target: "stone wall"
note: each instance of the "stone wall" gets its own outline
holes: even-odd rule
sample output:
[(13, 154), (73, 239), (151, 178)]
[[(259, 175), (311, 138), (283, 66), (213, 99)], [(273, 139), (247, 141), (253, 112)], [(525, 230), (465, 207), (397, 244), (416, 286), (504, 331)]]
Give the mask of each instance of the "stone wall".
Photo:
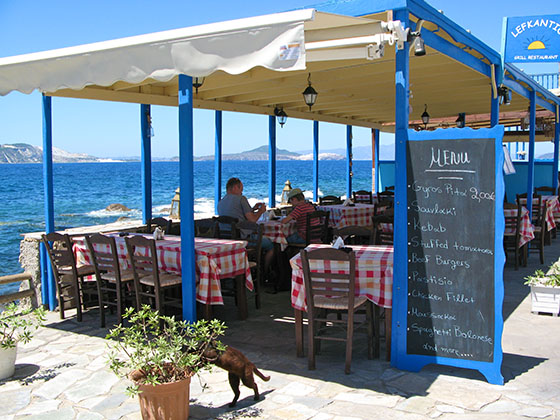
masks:
[(41, 293), (41, 282), (40, 263), (39, 246), (40, 242), (34, 238), (25, 237), (20, 243), (20, 252), (19, 261), (24, 271), (32, 275), (31, 281), (22, 281), (20, 287), (20, 291), (29, 289), (30, 287), (35, 290), (35, 295), (30, 299), (22, 299), (19, 305), (37, 307), (42, 304)]

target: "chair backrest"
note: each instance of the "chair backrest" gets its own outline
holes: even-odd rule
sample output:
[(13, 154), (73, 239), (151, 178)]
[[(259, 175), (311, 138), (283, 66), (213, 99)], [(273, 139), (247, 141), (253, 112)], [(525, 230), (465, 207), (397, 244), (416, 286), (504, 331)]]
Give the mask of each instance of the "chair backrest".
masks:
[(317, 210), (307, 214), (306, 219), (306, 244), (315, 243), (328, 243), (328, 232), (328, 224), (329, 220), (330, 212)]
[(384, 190), (386, 191), (378, 192), (377, 195), (377, 201), (386, 200), (393, 200), (395, 195), (394, 191), (390, 190)]
[(335, 236), (339, 236), (343, 238), (345, 244), (356, 245), (369, 245), (373, 244), (373, 234), (372, 229), (362, 226), (347, 226), (336, 230), (335, 228), (333, 233)]
[(547, 186), (540, 186), (542, 187), (538, 187), (534, 188), (534, 192), (535, 194), (548, 195), (557, 195), (557, 191), (555, 188)]
[(358, 203), (371, 204), (373, 203), (372, 196), (372, 191), (360, 190), (352, 193), (352, 195), (354, 203)]
[(381, 215), (388, 213), (393, 211), (394, 200), (390, 199), (384, 199), (382, 200), (378, 200), (378, 202), (374, 204), (374, 216)]
[[(347, 252), (331, 248), (324, 248), (315, 250), (308, 251), (304, 249), (299, 252), (301, 256), (308, 310), (312, 310), (316, 306), (320, 306), (321, 301), (330, 298), (348, 298), (348, 308), (354, 307), (355, 279), (355, 255), (353, 251)], [(327, 271), (336, 271), (336, 273), (330, 273)]]
[(319, 205), (335, 205), (342, 204), (342, 201), (340, 197), (332, 195), (326, 195), (328, 196), (319, 197)]
[(373, 238), (374, 244), (379, 245), (393, 245), (394, 217), (387, 215), (382, 215), (378, 216), (372, 216), (373, 228)]
[(194, 221), (195, 232), (195, 236), (200, 237), (213, 238), (217, 237), (218, 232), (217, 221), (213, 218), (206, 218), (204, 219), (198, 219)]
[(117, 248), (115, 238), (110, 236), (106, 236), (99, 233), (96, 233), (85, 237), (86, 244), (89, 251), (96, 275), (99, 282), (103, 279), (113, 279), (116, 281), (118, 286), (120, 286), (121, 277)]
[(259, 267), (261, 262), (262, 246), (262, 241), (264, 226), (258, 223), (247, 221), (241, 221), (236, 224), (237, 229), (240, 234), (241, 238), (248, 241), (247, 249), (249, 260), (256, 262)]
[(385, 187), (385, 191), (393, 191), (394, 193), (395, 187), (394, 185), (393, 185), (389, 186), (387, 186)]
[(160, 289), (160, 283), (157, 258), (156, 243), (154, 239), (150, 239), (140, 235), (133, 235), (135, 236), (125, 237), (125, 241), (127, 250), (127, 254), (128, 260), (132, 268), (134, 277), (134, 281), (137, 288), (136, 290), (140, 290), (139, 284), (140, 278), (148, 275), (153, 276), (156, 289)]
[(215, 237), (222, 239), (239, 239), (239, 234), (237, 230), (236, 225), (239, 221), (237, 218), (228, 216), (216, 216), (214, 218), (217, 223), (216, 226), (217, 232)]
[(52, 269), (56, 279), (58, 282), (62, 270), (72, 270), (73, 275), (77, 278), (78, 273), (77, 272), (76, 264), (69, 235), (53, 232), (51, 233), (42, 235), (42, 240), (47, 250)]
[(516, 241), (512, 242), (512, 246), (517, 246), (518, 243), (519, 245), (519, 241), (521, 222), (522, 208), (521, 203), (518, 202), (516, 206), (517, 210), (516, 214), (511, 216), (505, 215), (505, 231), (509, 237), (514, 237)]
[(158, 226), (163, 229), (164, 233), (170, 233), (171, 228), (172, 224), (171, 220), (161, 217), (157, 217), (149, 220), (148, 219), (147, 226), (147, 231), (148, 233), (152, 233), (154, 229)]
[[(532, 198), (532, 217), (531, 221), (534, 225), (539, 226), (541, 225), (541, 217), (543, 216), (542, 209), (542, 195), (534, 194)], [(526, 206), (529, 210), (529, 206), (527, 204), (527, 193), (516, 194), (516, 202)]]

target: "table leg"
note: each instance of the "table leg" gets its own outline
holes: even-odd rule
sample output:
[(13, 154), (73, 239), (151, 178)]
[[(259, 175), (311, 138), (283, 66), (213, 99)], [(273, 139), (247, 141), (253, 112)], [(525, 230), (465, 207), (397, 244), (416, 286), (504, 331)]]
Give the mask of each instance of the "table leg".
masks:
[(296, 344), (296, 353), (297, 357), (304, 357), (303, 342), (303, 311), (296, 309), (294, 309), (295, 326)]
[(245, 275), (239, 275), (235, 277), (236, 285), (236, 295), (238, 308), (239, 318), (241, 320), (247, 319), (248, 315), (248, 309), (246, 293), (245, 282)]
[(210, 303), (206, 303), (205, 305), (204, 303), (204, 319), (209, 320), (211, 320), (213, 317), (212, 308)]
[(386, 345), (386, 360), (389, 361), (391, 360), (391, 345), (392, 323), (392, 308), (385, 308), (385, 323)]

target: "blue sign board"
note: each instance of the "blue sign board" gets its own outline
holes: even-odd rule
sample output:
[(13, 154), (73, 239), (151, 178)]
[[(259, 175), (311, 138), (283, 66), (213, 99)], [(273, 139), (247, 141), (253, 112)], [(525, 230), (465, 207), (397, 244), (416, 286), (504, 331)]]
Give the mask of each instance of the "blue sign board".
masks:
[(520, 17), (510, 17), (504, 19), (505, 29), (505, 45), (504, 50), (505, 62), (560, 62), (560, 15), (540, 15), (542, 16)]

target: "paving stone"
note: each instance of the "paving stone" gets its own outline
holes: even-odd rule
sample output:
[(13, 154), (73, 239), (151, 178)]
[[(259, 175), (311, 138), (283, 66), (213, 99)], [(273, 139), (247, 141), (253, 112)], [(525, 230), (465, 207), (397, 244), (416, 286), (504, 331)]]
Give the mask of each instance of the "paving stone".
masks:
[(140, 407), (138, 402), (131, 401), (126, 403), (125, 403), (119, 407), (114, 409), (108, 410), (102, 412), (105, 418), (112, 420), (119, 419), (129, 414), (140, 412)]
[(334, 398), (335, 401), (340, 401), (351, 402), (357, 404), (371, 405), (378, 406), (390, 407), (391, 408), (396, 406), (402, 399), (401, 397), (392, 395), (388, 395), (379, 393), (371, 393), (367, 394), (355, 392), (337, 394)]
[(395, 408), (403, 411), (421, 414), (427, 415), (433, 410), (435, 403), (434, 401), (427, 397), (413, 396), (402, 401), (397, 404)]
[(56, 410), (62, 401), (58, 400), (46, 400), (42, 401), (34, 402), (28, 406), (24, 409), (19, 411), (17, 415), (34, 415)]
[(28, 406), (31, 400), (31, 389), (22, 388), (21, 389), (5, 392), (0, 392), (0, 405), (3, 415), (7, 415), (14, 414)]
[(324, 413), (320, 413), (310, 418), (309, 420), (329, 420), (333, 419), (333, 416), (329, 414)]
[(294, 382), (279, 390), (279, 392), (287, 395), (298, 396), (308, 395), (316, 390), (316, 388), (305, 384), (300, 382)]
[(556, 418), (554, 417), (554, 410), (550, 408), (546, 407), (524, 407), (515, 412), (517, 414), (521, 416), (526, 417), (533, 419), (538, 419), (550, 417)]
[(436, 409), (443, 413), (454, 413), (461, 414), (465, 412), (465, 410), (461, 408), (450, 405), (441, 404), (437, 404), (439, 405), (436, 405)]
[(76, 420), (100, 420), (105, 419), (103, 418), (105, 417), (98, 413), (91, 412), (87, 411), (89, 412), (79, 412), (76, 418)]
[(51, 411), (26, 417), (22, 417), (22, 419), (45, 420), (73, 420), (76, 414), (71, 407), (65, 407), (55, 411)]
[(81, 378), (91, 374), (90, 372), (76, 369), (75, 370), (63, 372), (48, 380), (42, 385), (37, 388), (33, 391), (33, 395), (45, 398), (46, 399), (54, 399), (56, 398), (70, 387)]
[(101, 371), (94, 374), (90, 377), (78, 382), (72, 388), (67, 390), (64, 395), (68, 400), (76, 403), (85, 399), (93, 397), (107, 393), (115, 383), (119, 380), (117, 376), (110, 372)]
[(347, 402), (336, 401), (327, 406), (323, 411), (336, 416), (345, 416), (350, 413), (353, 416), (365, 419), (371, 419), (373, 418), (387, 420), (425, 420), (424, 416), (414, 413), (409, 413), (381, 406), (377, 406), (373, 407), (368, 405), (355, 404)]
[(126, 401), (132, 399), (127, 395), (123, 393), (112, 393), (105, 397), (95, 405), (91, 409), (96, 412), (101, 412), (106, 410), (113, 409), (118, 407)]
[(318, 414), (316, 410), (313, 410), (301, 404), (294, 403), (286, 406), (280, 409), (273, 412), (274, 415), (284, 419), (307, 419), (312, 417)]
[(483, 407), (480, 411), (483, 413), (496, 413), (513, 412), (517, 411), (520, 407), (516, 402), (509, 400), (500, 399), (502, 400), (494, 402)]
[(480, 384), (472, 383), (465, 381), (454, 383), (449, 383), (449, 381), (438, 381), (431, 385), (429, 389), (429, 395), (431, 399), (444, 404), (460, 407), (472, 411), (478, 411), (483, 407), (498, 400), (501, 396), (498, 392), (494, 392), (489, 390)]

